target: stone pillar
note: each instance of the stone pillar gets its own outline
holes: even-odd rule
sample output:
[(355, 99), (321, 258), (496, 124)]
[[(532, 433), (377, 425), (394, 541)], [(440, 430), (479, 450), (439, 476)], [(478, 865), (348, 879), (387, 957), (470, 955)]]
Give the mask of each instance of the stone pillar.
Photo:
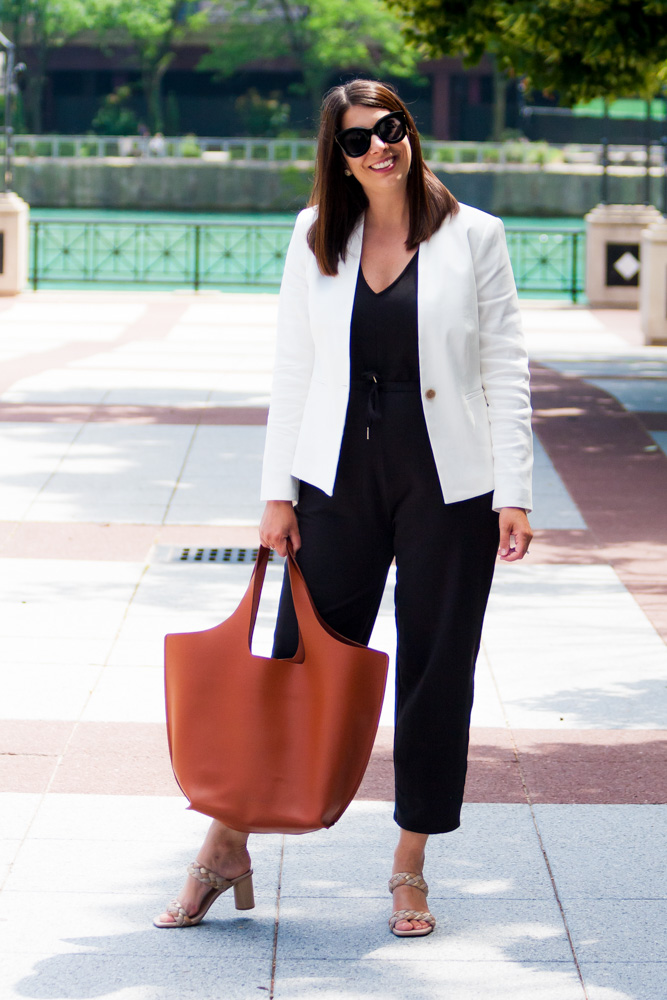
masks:
[(663, 218), (643, 231), (641, 238), (642, 279), (640, 287), (640, 320), (646, 344), (667, 344), (667, 218)]
[(586, 269), (586, 292), (590, 305), (594, 307), (638, 307), (639, 301), (641, 258), (640, 244), (642, 231), (649, 225), (662, 219), (660, 213), (654, 206), (636, 205), (608, 205), (600, 204), (585, 216), (587, 226)]
[(0, 192), (0, 295), (16, 295), (26, 287), (28, 275), (28, 223), (29, 205), (14, 192)]

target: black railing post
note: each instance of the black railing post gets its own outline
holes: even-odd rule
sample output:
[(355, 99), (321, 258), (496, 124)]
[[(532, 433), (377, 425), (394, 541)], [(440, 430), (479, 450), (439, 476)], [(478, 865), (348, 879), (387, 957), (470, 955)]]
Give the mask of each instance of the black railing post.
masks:
[(39, 246), (39, 233), (40, 223), (36, 221), (32, 223), (33, 233), (33, 252), (32, 256), (33, 260), (33, 277), (32, 286), (34, 291), (37, 291), (39, 278), (38, 271), (38, 266), (39, 254), (38, 250)]
[(602, 169), (600, 198), (601, 204), (606, 205), (608, 202), (608, 175), (607, 171), (609, 162), (608, 153), (608, 139), (606, 136), (601, 139), (601, 163)]
[(578, 297), (578, 241), (579, 233), (575, 231), (572, 234), (572, 255), (571, 278), (571, 290), (572, 302), (576, 304)]
[(650, 169), (652, 122), (652, 103), (650, 100), (646, 102), (646, 130), (645, 163), (644, 186), (644, 205), (651, 205), (651, 178)]
[(201, 228), (200, 224), (196, 224), (195, 229), (194, 265), (194, 290), (199, 292), (200, 278), (200, 232)]
[(663, 135), (661, 140), (662, 144), (662, 208), (663, 216), (667, 217), (667, 135)]

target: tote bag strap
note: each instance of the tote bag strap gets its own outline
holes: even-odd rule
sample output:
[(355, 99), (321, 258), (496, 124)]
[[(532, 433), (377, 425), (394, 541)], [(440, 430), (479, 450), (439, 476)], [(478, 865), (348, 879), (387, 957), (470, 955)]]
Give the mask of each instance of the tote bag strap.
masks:
[[(246, 592), (235, 613), (241, 617), (246, 619), (248, 627), (248, 648), (252, 650), (252, 643), (267, 565), (271, 549), (260, 544), (254, 569)], [(304, 591), (304, 598), (299, 602), (302, 609), (301, 613), (297, 608), (297, 619), (299, 638), (298, 648), (295, 654), (291, 659), (295, 662), (304, 662), (304, 646), (301, 625), (302, 617), (312, 620), (316, 613), (313, 607), (304, 581), (300, 571), (294, 559), (291, 543), (288, 542), (288, 557), (290, 561), (290, 585), (294, 596), (294, 580), (292, 564), (295, 568), (300, 584), (296, 583), (298, 592)]]
[(321, 617), (315, 606), (295, 557), (291, 544), (288, 540), (287, 545), (289, 575), (293, 601), (299, 628), (299, 649), (301, 650), (304, 634), (306, 649), (309, 641), (317, 641), (317, 636), (323, 631), (340, 642), (353, 647), (366, 648), (364, 645), (341, 635), (328, 625)]

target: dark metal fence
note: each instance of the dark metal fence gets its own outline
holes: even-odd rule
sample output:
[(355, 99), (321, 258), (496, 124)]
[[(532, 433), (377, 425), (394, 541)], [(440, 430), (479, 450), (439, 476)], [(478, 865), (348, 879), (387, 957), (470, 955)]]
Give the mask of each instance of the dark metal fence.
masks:
[[(30, 281), (33, 289), (66, 287), (143, 288), (231, 289), (246, 288), (276, 289), (279, 285), (292, 226), (284, 223), (199, 223), (102, 220), (31, 220)], [(521, 294), (568, 296), (574, 302), (583, 289), (584, 234), (580, 231), (507, 227), (507, 239), (518, 288)]]

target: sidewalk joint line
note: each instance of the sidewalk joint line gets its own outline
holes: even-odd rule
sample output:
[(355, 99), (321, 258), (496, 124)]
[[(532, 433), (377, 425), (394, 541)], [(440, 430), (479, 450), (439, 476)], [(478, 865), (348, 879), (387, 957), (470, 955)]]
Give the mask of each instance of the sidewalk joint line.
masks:
[(277, 951), (280, 916), (280, 908), (285, 846), (286, 839), (284, 834), (282, 840), (279, 867), (274, 928), (272, 951), (271, 978), (270, 983), (269, 1000), (274, 1000), (275, 983), (275, 979), (277, 963)]
[[(589, 997), (569, 926), (558, 890), (555, 878), (540, 831), (539, 826), (530, 797), (528, 803), (532, 820), (540, 848), (552, 887), (556, 902), (558, 906), (572, 956), (585, 1000), (589, 1000)], [(528, 790), (525, 784), (518, 756), (518, 749), (515, 744), (513, 732), (510, 730), (520, 775), (527, 795)]]
[[(166, 521), (172, 504), (176, 496), (191, 453), (202, 422), (198, 422), (194, 427), (189, 443), (186, 449), (181, 467), (175, 479), (171, 494), (167, 502), (161, 522), (161, 526), (166, 526)], [(202, 412), (209, 405), (213, 390), (209, 390), (202, 408)]]
[(553, 870), (544, 843), (534, 809), (534, 805), (522, 767), (519, 749), (501, 694), (493, 669), (490, 658), (485, 649), (485, 656), (510, 738), (513, 752), (520, 779), (542, 855), (567, 938), (572, 957), (583, 994), (584, 1000), (590, 1000), (587, 990), (569, 926), (558, 890)]
[(73, 437), (56, 463), (55, 467), (42, 484), (39, 489), (22, 514), (17, 526), (17, 531), (20, 525), (26, 523), (26, 519), (34, 505), (39, 499), (57, 474), (74, 447), (90, 421), (90, 413), (80, 422), (81, 425)]

